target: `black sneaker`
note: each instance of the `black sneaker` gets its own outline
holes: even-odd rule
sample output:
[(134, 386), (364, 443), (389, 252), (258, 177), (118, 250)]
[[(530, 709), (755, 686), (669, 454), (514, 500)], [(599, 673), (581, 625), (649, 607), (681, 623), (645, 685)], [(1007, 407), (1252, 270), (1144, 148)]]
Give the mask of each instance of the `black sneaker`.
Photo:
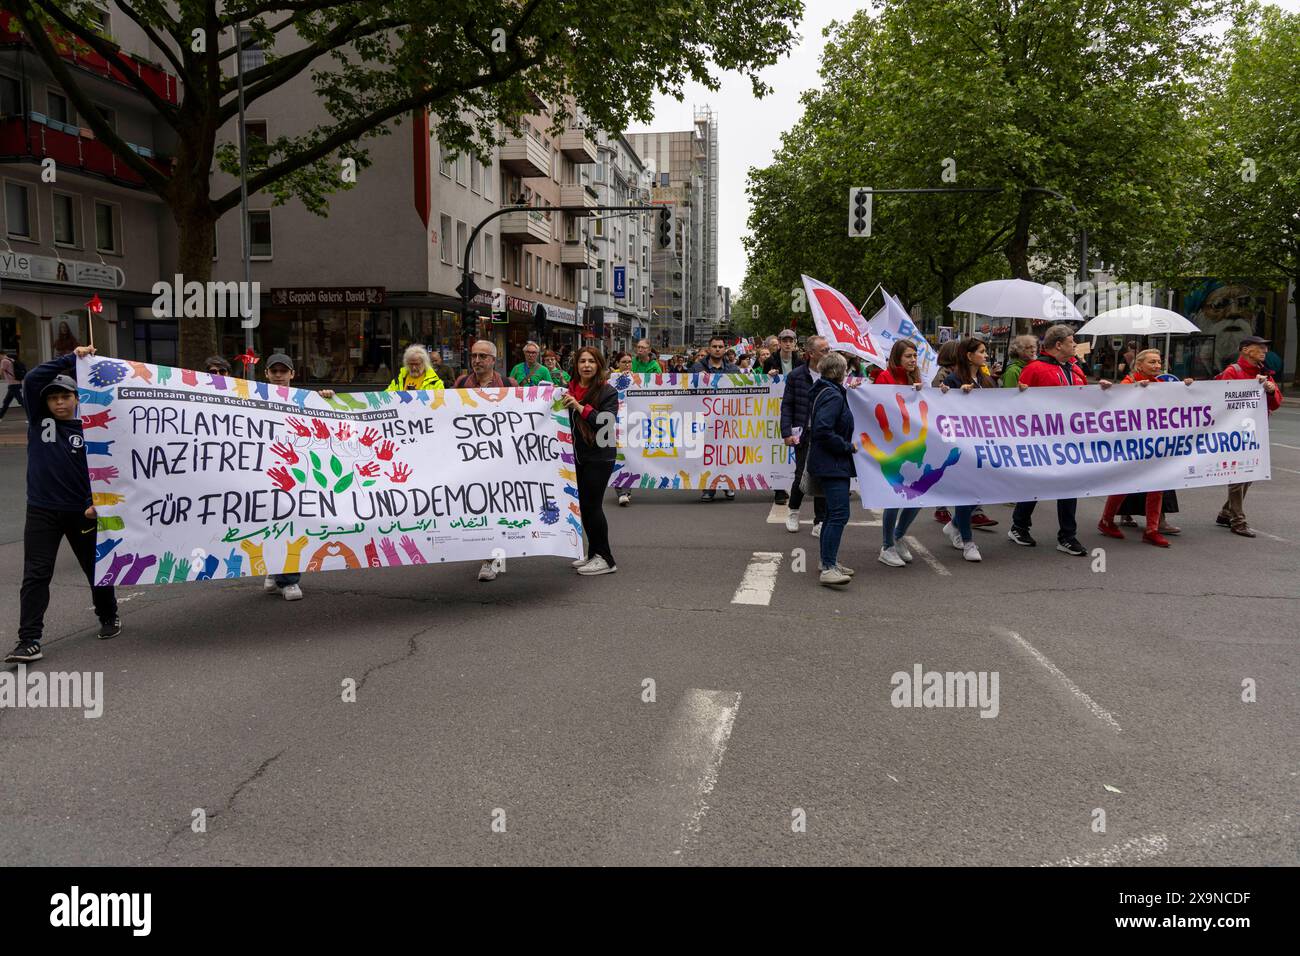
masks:
[(28, 663), (40, 660), (43, 656), (40, 643), (35, 641), (18, 642), (15, 648), (5, 659), (5, 663)]
[(1072, 537), (1064, 540), (1058, 541), (1057, 550), (1075, 556), (1086, 556), (1088, 552), (1077, 539)]
[(1231, 518), (1220, 513), (1216, 518), (1216, 525), (1223, 527), (1231, 527)]
[(99, 639), (104, 640), (115, 638), (120, 635), (122, 628), (120, 618), (115, 616), (111, 621), (101, 621), (101, 627), (97, 635)]
[(1020, 528), (1013, 526), (1008, 533), (1008, 539), (1018, 545), (1028, 547), (1034, 547), (1037, 543), (1030, 534), (1029, 530)]

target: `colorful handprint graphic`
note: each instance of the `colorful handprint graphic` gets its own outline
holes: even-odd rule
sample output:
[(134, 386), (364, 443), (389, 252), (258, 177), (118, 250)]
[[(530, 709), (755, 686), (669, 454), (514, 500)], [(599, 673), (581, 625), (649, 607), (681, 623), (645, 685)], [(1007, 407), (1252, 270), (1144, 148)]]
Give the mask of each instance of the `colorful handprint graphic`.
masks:
[[(865, 431), (860, 436), (863, 450), (880, 466), (882, 475), (893, 489), (908, 500), (921, 496), (937, 483), (948, 467), (956, 463), (960, 457), (960, 449), (952, 448), (943, 464), (937, 469), (923, 462), (927, 453), (928, 405), (923, 398), (919, 403), (920, 427), (917, 436), (908, 440), (912, 427), (911, 416), (901, 393), (895, 395), (901, 421), (898, 437), (898, 445), (894, 444), (896, 436), (883, 403), (876, 403), (873, 413), (882, 435), (880, 445)], [(918, 478), (909, 482), (902, 475), (903, 464), (910, 464), (922, 470)]]

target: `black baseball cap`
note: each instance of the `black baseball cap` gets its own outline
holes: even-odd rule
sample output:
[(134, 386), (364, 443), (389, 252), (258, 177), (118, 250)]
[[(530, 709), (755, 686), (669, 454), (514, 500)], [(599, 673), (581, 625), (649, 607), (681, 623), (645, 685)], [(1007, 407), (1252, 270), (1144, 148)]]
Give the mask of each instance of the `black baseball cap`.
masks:
[(79, 393), (78, 385), (74, 379), (67, 375), (59, 375), (43, 387), (40, 394), (43, 399), (46, 395), (52, 391), (65, 391), (73, 393), (75, 395)]
[(266, 361), (265, 367), (269, 369), (272, 365), (281, 364), (285, 366), (291, 371), (296, 371), (294, 364), (288, 355), (281, 352), (275, 352)]

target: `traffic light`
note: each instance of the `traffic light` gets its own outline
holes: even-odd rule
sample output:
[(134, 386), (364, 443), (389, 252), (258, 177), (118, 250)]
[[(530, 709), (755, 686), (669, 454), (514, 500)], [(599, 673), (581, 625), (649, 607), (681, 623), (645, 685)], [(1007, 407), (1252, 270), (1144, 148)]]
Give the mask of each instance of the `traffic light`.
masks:
[(658, 249), (671, 250), (675, 248), (675, 232), (673, 207), (669, 205), (663, 205), (658, 209), (657, 234)]
[(849, 218), (848, 233), (849, 237), (871, 237), (872, 204), (873, 196), (872, 190), (865, 187), (856, 187), (849, 190)]

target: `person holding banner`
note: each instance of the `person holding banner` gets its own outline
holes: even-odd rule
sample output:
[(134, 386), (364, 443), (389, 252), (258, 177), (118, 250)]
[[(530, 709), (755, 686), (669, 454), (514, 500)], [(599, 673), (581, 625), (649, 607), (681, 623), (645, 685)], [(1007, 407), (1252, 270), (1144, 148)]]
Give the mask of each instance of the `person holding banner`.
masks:
[(572, 564), (579, 574), (591, 576), (617, 572), (617, 566), (610, 547), (607, 520), (603, 512), (603, 496), (614, 470), (617, 448), (615, 435), (619, 392), (607, 382), (608, 374), (603, 357), (595, 348), (584, 346), (576, 352), (574, 377), (562, 401), (569, 412), (573, 443), (577, 487), (582, 524), (587, 537), (587, 557)]
[[(903, 567), (914, 559), (903, 538), (920, 508), (887, 508), (882, 511), (882, 545), (878, 559), (883, 564), (893, 567)], [(917, 350), (914, 343), (906, 339), (897, 339), (892, 346), (887, 367), (881, 371), (873, 384), (880, 385), (911, 386), (920, 391), (923, 387), (918, 366)]]
[(1002, 374), (1002, 385), (1007, 388), (1016, 387), (1025, 366), (1036, 359), (1038, 354), (1038, 339), (1032, 335), (1025, 334), (1016, 336), (1010, 346), (1009, 350), (1014, 359), (1007, 367)]
[[(1076, 352), (1073, 329), (1064, 323), (1050, 326), (1045, 333), (1038, 358), (1026, 365), (1016, 385), (1021, 392), (1031, 387), (1063, 387), (1088, 385), (1086, 376), (1076, 363)], [(1058, 528), (1057, 550), (1072, 556), (1087, 556), (1088, 551), (1078, 542), (1076, 516), (1077, 498), (1057, 500)], [(1013, 527), (1008, 533), (1009, 539), (1019, 546), (1032, 547), (1037, 545), (1030, 533), (1032, 517), (1037, 501), (1018, 502), (1013, 513)], [(1103, 390), (1110, 388), (1113, 383), (1104, 379), (1098, 383)]]
[(434, 369), (428, 352), (423, 345), (413, 344), (404, 351), (401, 368), (398, 373), (397, 378), (391, 381), (386, 390), (390, 392), (402, 391), (439, 390), (445, 387)]
[[(811, 391), (821, 374), (815, 369), (829, 351), (829, 342), (823, 337), (815, 334), (805, 341), (805, 362), (795, 367), (786, 380), (781, 405), (781, 433), (785, 445), (795, 447), (795, 470), (789, 496), (789, 513), (786, 520), (787, 532), (796, 533), (800, 530), (799, 512), (804, 496), (802, 481), (810, 446), (810, 437), (805, 427), (811, 406)], [(826, 502), (824, 496), (814, 495), (813, 537), (820, 534), (826, 515)]]
[[(1268, 416), (1282, 406), (1282, 392), (1273, 377), (1273, 372), (1266, 367), (1267, 347), (1272, 341), (1253, 335), (1243, 337), (1239, 343), (1239, 359), (1215, 377), (1219, 380), (1256, 380), (1264, 387)], [(1216, 525), (1228, 527), (1235, 534), (1252, 538), (1257, 536), (1248, 524), (1244, 512), (1244, 498), (1252, 482), (1229, 484), (1227, 500), (1216, 518)]]
[(536, 342), (528, 341), (523, 348), (524, 361), (517, 364), (510, 372), (510, 376), (520, 387), (529, 387), (552, 382), (552, 377), (548, 369), (540, 363), (541, 348)]
[[(721, 336), (716, 335), (711, 338), (705, 355), (690, 368), (691, 373), (718, 374), (739, 374), (739, 368), (726, 357), (728, 351), (725, 339)], [(709, 502), (715, 500), (716, 489), (704, 489), (700, 501)], [(727, 500), (735, 500), (735, 491), (727, 487), (724, 491)]]
[[(961, 340), (956, 351), (955, 364), (942, 383), (945, 388), (959, 388), (965, 395), (976, 389), (993, 388), (997, 385), (987, 370), (987, 348), (984, 342), (973, 337)], [(981, 562), (982, 557), (973, 539), (972, 520), (977, 505), (962, 505), (954, 508), (951, 521), (944, 526), (943, 531), (955, 548), (962, 550), (964, 561)]]
[(28, 413), (27, 458), (27, 504), (23, 538), (23, 577), (20, 592), (20, 616), (17, 645), (5, 659), (6, 663), (29, 663), (42, 659), (41, 640), (45, 615), (49, 602), (49, 590), (61, 541), (66, 537), (91, 587), (94, 610), (100, 622), (99, 639), (111, 639), (122, 633), (114, 587), (96, 587), (94, 572), (97, 556), (97, 517), (90, 482), (82, 420), (78, 415), (78, 384), (74, 377), (76, 360), (95, 353), (93, 347), (75, 346), (73, 350), (30, 371), (23, 380), (24, 406)]
[(855, 571), (838, 563), (838, 548), (849, 517), (849, 484), (854, 472), (853, 416), (849, 408), (844, 383), (848, 363), (840, 353), (832, 352), (821, 359), (819, 366), (820, 378), (814, 385), (810, 394), (809, 430), (811, 434), (805, 482), (819, 484), (826, 501), (826, 518), (820, 537), (820, 584), (828, 586), (848, 584)]

